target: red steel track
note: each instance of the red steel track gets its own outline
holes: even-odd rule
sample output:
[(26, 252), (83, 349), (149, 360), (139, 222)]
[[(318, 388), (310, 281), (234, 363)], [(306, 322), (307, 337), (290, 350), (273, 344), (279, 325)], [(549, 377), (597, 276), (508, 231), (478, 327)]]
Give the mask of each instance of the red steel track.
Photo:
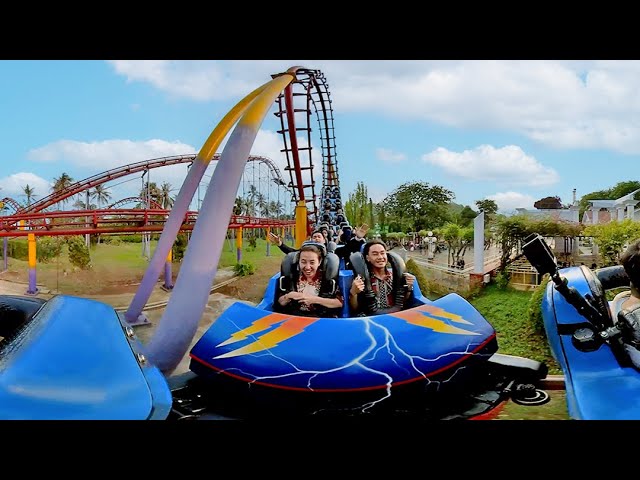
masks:
[[(40, 236), (77, 235), (107, 233), (128, 233), (161, 232), (164, 227), (164, 223), (169, 214), (170, 210), (162, 209), (104, 209), (100, 210), (81, 210), (42, 212), (30, 214), (22, 214), (0, 217), (0, 237), (10, 237), (25, 236), (31, 233)], [(274, 228), (290, 226), (295, 224), (295, 220), (281, 220), (266, 218), (232, 215), (228, 228), (235, 229), (242, 227), (252, 229), (270, 227)], [(189, 211), (186, 215), (180, 230), (187, 231), (192, 230), (198, 215), (196, 211)]]
[[(140, 209), (126, 209), (108, 208), (92, 210), (46, 211), (46, 209), (72, 196), (101, 184), (126, 176), (165, 166), (186, 163), (193, 163), (196, 155), (192, 154), (154, 159), (130, 164), (95, 175), (74, 183), (59, 191), (53, 193), (26, 207), (22, 207), (12, 198), (5, 198), (1, 201), (15, 210), (14, 214), (0, 217), (0, 237), (12, 237), (25, 236), (32, 233), (38, 236), (77, 235), (107, 233), (128, 233), (161, 232), (164, 227), (164, 222), (169, 214), (169, 210), (160, 208)], [(248, 228), (283, 227), (296, 224), (294, 220), (287, 220), (231, 215), (228, 229), (236, 229), (241, 227)], [(260, 156), (249, 156), (248, 162), (253, 161), (264, 163), (269, 167), (274, 181), (280, 185), (285, 185), (278, 168), (269, 158)], [(180, 231), (192, 230), (199, 212), (191, 211), (186, 214)], [(116, 207), (134, 199), (130, 197), (114, 203), (111, 207)], [(217, 161), (220, 155), (216, 153), (211, 161)], [(156, 202), (152, 202), (152, 207), (160, 207)]]

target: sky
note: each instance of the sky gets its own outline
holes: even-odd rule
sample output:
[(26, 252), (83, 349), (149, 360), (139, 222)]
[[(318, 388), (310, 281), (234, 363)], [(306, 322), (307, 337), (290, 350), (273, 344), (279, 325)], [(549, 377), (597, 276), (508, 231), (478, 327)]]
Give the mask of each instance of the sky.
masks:
[[(376, 203), (405, 182), (420, 181), (452, 190), (455, 202), (475, 208), (475, 200), (495, 199), (501, 213), (510, 214), (517, 208), (533, 208), (534, 201), (549, 196), (559, 196), (564, 204), (591, 192), (608, 188), (622, 181), (635, 180), (640, 150), (640, 61), (481, 60), (178, 60), (0, 60), (0, 145), (0, 196), (26, 202), (23, 188), (29, 184), (38, 200), (50, 193), (53, 180), (64, 172), (77, 181), (119, 166), (160, 157), (197, 153), (218, 123), (235, 104), (274, 75), (296, 65), (323, 71), (332, 97), (339, 180), (344, 201), (362, 181)], [(269, 158), (282, 169), (286, 164), (273, 103), (252, 146), (251, 154)], [(105, 184), (114, 201), (139, 194), (143, 180), (139, 174)], [(177, 194), (188, 169), (183, 165), (151, 170), (151, 182), (169, 182)], [(216, 165), (213, 161), (197, 194), (202, 197)], [(314, 180), (322, 184), (318, 169)], [(313, 152), (320, 146), (312, 140)]]

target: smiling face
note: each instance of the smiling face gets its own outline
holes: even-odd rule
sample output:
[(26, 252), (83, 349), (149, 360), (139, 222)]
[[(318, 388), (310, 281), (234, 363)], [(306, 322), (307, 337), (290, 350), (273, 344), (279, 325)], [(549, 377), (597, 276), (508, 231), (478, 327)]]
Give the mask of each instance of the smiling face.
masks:
[(310, 280), (314, 278), (316, 274), (320, 264), (320, 255), (313, 251), (300, 251), (299, 266), (300, 270), (306, 279)]
[(374, 268), (379, 269), (385, 268), (387, 261), (387, 255), (386, 250), (384, 246), (380, 244), (372, 244), (366, 256), (366, 260), (371, 263)]

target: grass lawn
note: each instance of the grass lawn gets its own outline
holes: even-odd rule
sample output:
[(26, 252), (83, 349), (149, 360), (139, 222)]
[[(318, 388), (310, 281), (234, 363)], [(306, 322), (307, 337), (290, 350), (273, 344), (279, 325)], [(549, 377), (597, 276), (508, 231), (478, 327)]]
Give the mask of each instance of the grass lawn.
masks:
[(545, 334), (541, 332), (537, 332), (528, 316), (528, 307), (532, 292), (527, 292), (510, 289), (502, 290), (497, 288), (494, 284), (490, 284), (476, 297), (469, 300), (480, 313), (492, 324), (496, 331), (499, 348), (499, 352), (510, 355), (521, 356), (546, 363), (549, 368), (549, 373), (555, 375), (563, 373), (551, 353)]
[[(113, 293), (124, 286), (135, 285), (140, 282), (149, 263), (149, 259), (143, 256), (142, 244), (123, 242), (118, 245), (101, 243), (90, 248), (91, 263), (92, 267), (88, 270), (81, 270), (69, 263), (67, 247), (63, 247), (61, 255), (46, 263), (39, 262), (36, 267), (36, 282), (52, 291), (75, 295)], [(3, 273), (1, 278), (8, 280), (28, 283), (28, 261), (8, 258), (8, 271)], [(266, 257), (267, 241), (258, 239), (256, 248), (252, 249), (246, 241), (244, 242), (241, 261), (251, 263), (257, 267)], [(217, 268), (233, 267), (237, 262), (235, 240), (225, 240)], [(270, 256), (280, 258), (284, 255), (277, 246), (270, 245)], [(172, 272), (174, 281), (180, 269), (180, 262), (173, 262)], [(152, 241), (149, 248), (153, 255), (158, 241)]]

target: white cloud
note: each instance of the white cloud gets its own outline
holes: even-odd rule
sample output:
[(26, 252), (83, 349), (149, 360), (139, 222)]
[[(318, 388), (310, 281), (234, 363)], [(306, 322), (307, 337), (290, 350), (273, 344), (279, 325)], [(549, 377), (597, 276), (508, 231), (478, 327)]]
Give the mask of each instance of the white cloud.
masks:
[(120, 60), (109, 62), (117, 73), (125, 76), (129, 82), (147, 82), (160, 90), (179, 98), (186, 98), (198, 101), (223, 100), (231, 96), (239, 96), (238, 100), (271, 79), (270, 74), (280, 71), (276, 66), (284, 62), (243, 61), (239, 62), (219, 61), (178, 61), (156, 60)]
[(391, 163), (399, 163), (406, 160), (407, 156), (403, 153), (395, 152), (389, 149), (383, 148), (376, 148), (376, 157), (384, 162)]
[[(170, 156), (194, 154), (200, 150), (178, 141), (173, 142), (157, 139), (147, 141), (109, 140), (98, 142), (82, 142), (67, 140), (59, 141), (28, 151), (28, 159), (36, 161), (60, 164), (60, 171), (71, 170), (64, 165), (82, 167), (87, 170), (87, 175), (75, 178), (76, 181), (118, 167), (141, 161)], [(282, 147), (282, 140), (280, 134), (267, 130), (259, 130), (251, 150), (251, 155), (267, 157), (278, 167), (286, 184), (290, 182), (289, 174), (284, 171), (287, 161), (284, 153), (280, 151)], [(187, 173), (187, 165), (172, 165), (151, 170), (149, 174), (151, 181), (160, 186), (164, 181), (170, 183), (177, 194)], [(115, 181), (112, 185), (106, 184), (115, 200), (135, 195), (140, 191), (144, 179), (139, 174), (133, 178), (126, 177)], [(252, 165), (256, 162), (252, 162), (246, 166), (245, 174), (248, 183), (254, 181), (249, 177), (255, 170), (260, 178), (256, 177), (256, 183), (260, 180), (270, 181), (273, 177), (268, 167)], [(316, 181), (316, 194), (320, 193), (322, 174), (322, 161), (317, 156), (321, 151), (314, 146), (313, 151), (314, 177)], [(301, 161), (303, 165), (309, 165), (308, 153), (302, 149)], [(297, 137), (299, 147), (306, 147), (308, 143), (305, 137)], [(307, 184), (310, 180), (310, 171), (303, 171), (303, 182)], [(206, 173), (210, 177), (214, 172), (216, 163), (212, 162)], [(216, 153), (222, 153), (229, 138), (225, 138)], [(207, 184), (210, 178), (204, 177), (203, 183)]]
[[(55, 163), (59, 164), (60, 172), (74, 170), (72, 167), (82, 167), (88, 174), (80, 176), (74, 175), (74, 180), (78, 181), (96, 174), (129, 164), (163, 157), (198, 153), (194, 147), (177, 141), (173, 142), (157, 139), (142, 141), (121, 140), (117, 139), (98, 142), (83, 142), (68, 140), (61, 140), (29, 151), (27, 156), (30, 160), (44, 162)], [(186, 165), (173, 165), (154, 169), (150, 173), (150, 181), (160, 185), (164, 182), (170, 183), (174, 188), (179, 189), (186, 175)], [(127, 177), (116, 180), (114, 184), (105, 184), (111, 193), (114, 201), (129, 196), (138, 195), (143, 181), (139, 173), (137, 177)]]
[(559, 177), (556, 171), (539, 163), (536, 159), (525, 154), (520, 147), (511, 145), (500, 148), (496, 148), (490, 145), (481, 145), (472, 150), (466, 150), (462, 152), (452, 152), (442, 147), (422, 156), (422, 160), (427, 163), (443, 169), (449, 174), (471, 180), (482, 181), (492, 181), (510, 185), (547, 186), (558, 182)]
[(27, 199), (22, 188), (28, 185), (33, 191), (35, 197), (31, 200), (36, 200), (50, 194), (51, 192), (52, 183), (33, 173), (27, 172), (19, 172), (0, 179), (0, 198), (10, 197), (20, 203), (25, 203)]
[(625, 153), (640, 153), (640, 122), (636, 113), (640, 107), (640, 96), (636, 95), (640, 65), (639, 61), (496, 61), (486, 60), (464, 61), (425, 61), (415, 60), (393, 61), (297, 61), (252, 61), (111, 61), (116, 73), (126, 76), (129, 81), (147, 82), (171, 95), (198, 100), (218, 100), (244, 96), (270, 79), (270, 75), (296, 65), (319, 69), (325, 74), (336, 110), (342, 112), (372, 112), (404, 119), (420, 119), (460, 128), (476, 127), (511, 130), (557, 148), (605, 148)]
[(512, 191), (502, 192), (487, 196), (486, 198), (495, 201), (498, 206), (498, 212), (505, 214), (509, 214), (514, 213), (516, 208), (521, 208), (532, 209), (535, 200), (532, 196)]
[(119, 140), (119, 139), (96, 142), (83, 142), (68, 140), (60, 140), (32, 150), (27, 153), (27, 158), (34, 161), (66, 163), (93, 170), (97, 167), (104, 171), (124, 165), (140, 161), (169, 156), (190, 154), (198, 152), (193, 146), (182, 143), (178, 141), (172, 142), (156, 139), (145, 141)]
[[(367, 192), (373, 203), (378, 203), (382, 201), (385, 197), (391, 193), (388, 189), (384, 190), (375, 186), (367, 185)], [(348, 196), (348, 192), (346, 195), (343, 191), (343, 195)]]

